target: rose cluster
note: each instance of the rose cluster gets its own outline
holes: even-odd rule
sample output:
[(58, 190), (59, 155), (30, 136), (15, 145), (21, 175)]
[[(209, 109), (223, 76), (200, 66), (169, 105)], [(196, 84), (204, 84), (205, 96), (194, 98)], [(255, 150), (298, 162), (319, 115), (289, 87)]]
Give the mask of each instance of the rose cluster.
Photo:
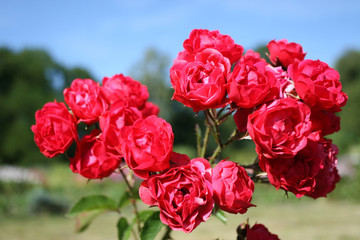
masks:
[[(272, 41), (268, 44), (270, 63), (251, 50), (246, 51), (229, 36), (214, 31), (195, 29), (183, 43), (184, 50), (179, 53), (170, 70), (171, 83), (174, 90), (173, 98), (196, 111), (204, 111), (211, 116), (213, 124), (219, 124), (227, 117), (233, 115), (237, 131), (230, 142), (240, 135), (252, 137), (258, 154), (258, 166), (266, 173), (270, 183), (279, 188), (292, 192), (298, 197), (305, 195), (314, 198), (325, 196), (333, 190), (340, 177), (337, 171), (337, 147), (325, 136), (340, 130), (340, 118), (335, 115), (346, 104), (347, 96), (342, 90), (338, 72), (319, 60), (304, 60), (305, 54), (299, 44), (289, 43), (285, 40)], [(36, 124), (32, 126), (35, 142), (46, 157), (52, 157), (65, 152), (74, 142), (76, 146), (75, 155), (69, 158), (72, 171), (90, 179), (107, 177), (120, 167), (123, 160), (136, 176), (143, 180), (139, 190), (140, 199), (145, 203), (159, 208), (161, 221), (172, 229), (189, 233), (209, 218), (212, 213), (221, 210), (231, 213), (245, 213), (249, 207), (256, 206), (251, 203), (256, 176), (239, 164), (228, 159), (217, 161), (217, 154), (207, 159), (200, 155), (192, 160), (185, 154), (173, 152), (174, 135), (170, 124), (158, 116), (159, 108), (148, 100), (149, 94), (146, 87), (130, 77), (120, 74), (103, 80), (102, 85), (90, 79), (75, 79), (69, 88), (63, 90), (65, 103), (51, 102), (35, 113)], [(248, 231), (248, 239), (261, 239), (263, 228), (255, 226)], [(219, 153), (225, 145), (218, 142), (220, 150), (213, 153)], [(221, 119), (212, 114), (225, 113)], [(79, 134), (82, 126), (87, 134)], [(277, 239), (269, 233), (268, 239)], [(214, 132), (220, 142), (219, 132)], [(216, 125), (213, 130), (218, 130)]]
[[(36, 124), (32, 126), (35, 142), (46, 157), (53, 157), (61, 153), (65, 153), (72, 143), (76, 144), (75, 156), (70, 157), (70, 167), (72, 171), (90, 179), (104, 178), (113, 173), (120, 165), (123, 159), (136, 176), (144, 180), (139, 190), (139, 194), (143, 202), (150, 205), (155, 205), (159, 207), (161, 221), (175, 230), (190, 232), (202, 222), (206, 221), (210, 216), (216, 202), (220, 209), (233, 213), (245, 213), (249, 207), (254, 206), (251, 202), (254, 184), (243, 168), (231, 161), (223, 160), (212, 169), (209, 161), (203, 158), (190, 159), (187, 155), (173, 152), (174, 135), (170, 124), (157, 116), (159, 109), (153, 104), (147, 101), (149, 95), (146, 87), (133, 79), (120, 74), (112, 77), (103, 79), (102, 86), (90, 79), (75, 79), (69, 88), (64, 89), (64, 99), (69, 108), (63, 103), (53, 102), (45, 104), (43, 108), (36, 112)], [(93, 129), (80, 138), (78, 131), (81, 122), (85, 123), (86, 128)]]
[(196, 29), (191, 32), (189, 39), (184, 41), (184, 50), (178, 54), (170, 71), (171, 82), (174, 89), (173, 99), (178, 101), (191, 108), (196, 112), (208, 109), (216, 109), (228, 106), (231, 112), (235, 110), (234, 119), (239, 132), (247, 133), (255, 143), (261, 169), (266, 172), (270, 183), (276, 187), (292, 192), (298, 197), (305, 195), (315, 198), (326, 195), (335, 188), (335, 183), (339, 181), (339, 176), (336, 168), (337, 162), (337, 147), (325, 136), (340, 130), (340, 118), (334, 114), (340, 111), (347, 101), (347, 95), (343, 92), (338, 72), (320, 60), (304, 59), (306, 54), (299, 44), (285, 40), (270, 41), (268, 45), (270, 64), (256, 52), (249, 50), (243, 54), (243, 47), (234, 43), (230, 37), (215, 31)]
[[(171, 154), (173, 137), (171, 126), (162, 119), (157, 117), (159, 110), (157, 106), (147, 101), (149, 95), (147, 87), (129, 77), (120, 74), (112, 77), (103, 79), (102, 85), (90, 79), (75, 79), (70, 86), (63, 91), (66, 104), (57, 101), (46, 103), (42, 109), (35, 113), (36, 123), (31, 129), (34, 133), (34, 139), (40, 150), (45, 156), (51, 158), (65, 152), (75, 141), (76, 145), (75, 155), (70, 158), (70, 167), (72, 171), (90, 179), (103, 178), (109, 176), (120, 165), (122, 158), (137, 171), (144, 174), (142, 165), (144, 160), (136, 157), (140, 153), (144, 158), (146, 153), (152, 156), (147, 159), (147, 163), (156, 166), (155, 171), (161, 171), (168, 167), (168, 163), (157, 156), (164, 158), (164, 152), (160, 152), (155, 148), (145, 153), (141, 152), (150, 138), (162, 138), (163, 144), (168, 146), (167, 155)], [(78, 131), (81, 122), (85, 123), (86, 128), (95, 127), (80, 139)], [(152, 129), (159, 132), (154, 136), (143, 135), (143, 131), (136, 135), (139, 127)], [(124, 145), (131, 138), (134, 146), (132, 155), (125, 151)], [(135, 155), (136, 161), (132, 160)]]

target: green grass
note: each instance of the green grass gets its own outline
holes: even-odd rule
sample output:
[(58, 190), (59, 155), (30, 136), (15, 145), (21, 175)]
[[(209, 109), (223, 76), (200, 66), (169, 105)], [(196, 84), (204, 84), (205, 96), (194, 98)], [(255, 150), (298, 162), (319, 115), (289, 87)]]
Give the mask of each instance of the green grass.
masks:
[[(216, 218), (212, 217), (206, 222), (199, 225), (191, 234), (187, 234), (177, 231), (172, 234), (175, 240), (192, 239), (198, 240), (221, 239), (236, 239), (236, 227), (248, 218), (251, 225), (256, 222), (265, 224), (271, 232), (278, 234), (281, 239), (300, 240), (306, 239), (309, 240), (333, 240), (337, 239), (342, 240), (356, 240), (360, 238), (360, 205), (330, 201), (326, 199), (322, 199), (314, 201), (302, 201), (278, 204), (260, 204), (256, 207), (250, 208), (246, 214), (242, 215), (232, 215), (228, 214), (228, 223), (225, 225)], [(45, 216), (32, 217), (19, 219), (18, 218), (2, 219), (0, 223), (1, 234), (0, 239), (5, 240), (11, 239), (16, 240), (48, 240), (46, 239), (57, 240), (70, 239), (79, 240), (116, 239), (116, 223), (119, 216), (114, 213), (107, 213), (94, 220), (94, 221), (87, 231), (79, 234), (75, 233), (76, 220), (65, 217)]]
[[(357, 178), (349, 182), (344, 181), (343, 186), (335, 189), (328, 199), (321, 199), (315, 200), (306, 197), (299, 199), (290, 194), (288, 198), (282, 190), (276, 191), (273, 186), (264, 184), (256, 184), (252, 203), (258, 206), (249, 209), (245, 215), (235, 215), (227, 214), (229, 222), (225, 225), (214, 217), (203, 223), (190, 234), (186, 234), (176, 231), (171, 235), (177, 240), (189, 239), (201, 240), (218, 239), (236, 239), (236, 227), (248, 218), (251, 225), (257, 222), (266, 225), (271, 232), (278, 234), (281, 239), (300, 240), (324, 239), (329, 240), (336, 239), (343, 240), (360, 239), (360, 204), (353, 200), (349, 201), (341, 195), (348, 193), (359, 194), (355, 188), (351, 191), (351, 182), (358, 184)], [(70, 205), (83, 196), (101, 193), (118, 200), (125, 188), (124, 184), (116, 180), (107, 179), (88, 182), (85, 178), (71, 172), (67, 166), (61, 164), (41, 169), (47, 176), (46, 186), (19, 186), (15, 188), (11, 184), (1, 189), (9, 195), (0, 194), (0, 203), (4, 204), (12, 210), (6, 214), (0, 214), (0, 240), (45, 240), (49, 239), (54, 240), (72, 239), (76, 240), (117, 239), (116, 226), (119, 215), (115, 213), (107, 213), (97, 218), (84, 233), (76, 234), (75, 227), (77, 222), (76, 218), (69, 218), (63, 215), (53, 215), (45, 213), (29, 214), (29, 198), (43, 194), (51, 199), (67, 202)], [(125, 209), (125, 216), (130, 218), (133, 209)], [(239, 157), (252, 158), (239, 153)], [(144, 205), (140, 205), (141, 209), (148, 208)]]

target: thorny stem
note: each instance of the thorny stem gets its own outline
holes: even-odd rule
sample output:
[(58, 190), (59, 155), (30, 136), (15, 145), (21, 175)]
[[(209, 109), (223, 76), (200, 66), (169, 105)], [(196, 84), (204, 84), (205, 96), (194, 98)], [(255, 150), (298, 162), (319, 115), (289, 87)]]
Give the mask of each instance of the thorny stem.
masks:
[(122, 168), (119, 168), (120, 173), (122, 176), (128, 188), (130, 195), (130, 200), (134, 210), (135, 216), (136, 214), (137, 224), (138, 231), (140, 234), (141, 230), (141, 223), (139, 214), (137, 206), (136, 201), (134, 194), (134, 189), (133, 187), (128, 180)]

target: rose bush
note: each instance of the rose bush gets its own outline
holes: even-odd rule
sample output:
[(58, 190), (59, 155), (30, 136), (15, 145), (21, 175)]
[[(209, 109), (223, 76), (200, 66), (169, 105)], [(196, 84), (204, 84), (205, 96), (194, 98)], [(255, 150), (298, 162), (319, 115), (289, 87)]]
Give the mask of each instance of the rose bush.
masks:
[[(154, 239), (161, 227), (161, 222), (167, 226), (162, 239), (171, 239), (171, 230), (178, 230), (189, 233), (212, 215), (225, 222), (224, 211), (233, 214), (244, 214), (249, 207), (254, 207), (252, 196), (256, 182), (271, 183), (275, 188), (291, 192), (297, 197), (307, 196), (313, 198), (326, 197), (335, 187), (340, 178), (337, 168), (338, 149), (326, 136), (340, 130), (340, 118), (336, 115), (347, 102), (347, 96), (342, 90), (338, 72), (319, 60), (304, 60), (305, 55), (300, 44), (290, 43), (286, 40), (272, 41), (268, 44), (272, 65), (261, 58), (259, 53), (249, 50), (243, 55), (243, 47), (239, 45), (229, 36), (203, 29), (194, 29), (183, 43), (184, 49), (179, 53), (170, 70), (171, 83), (174, 90), (173, 98), (196, 112), (203, 111), (204, 125), (195, 127), (197, 145), (197, 157), (191, 160), (186, 154), (173, 152), (174, 136), (171, 125), (158, 116), (159, 108), (148, 100), (149, 96), (146, 86), (128, 76), (121, 74), (103, 78), (102, 85), (90, 79), (76, 79), (63, 91), (65, 101), (71, 110), (63, 103), (54, 102), (45, 104), (35, 115), (36, 123), (31, 128), (34, 133), (34, 140), (44, 155), (50, 158), (65, 152), (74, 141), (76, 146), (75, 154), (69, 157), (71, 170), (89, 179), (105, 178), (113, 174), (120, 174), (128, 189), (117, 201), (105, 196), (91, 196), (81, 200), (70, 210), (70, 214), (79, 214), (91, 210), (97, 213), (115, 211), (121, 215), (117, 224), (119, 240), (128, 239), (131, 231), (135, 239)], [(244, 139), (252, 139), (258, 156), (253, 163), (245, 165), (229, 157), (223, 149), (232, 143)], [(238, 239), (244, 240), (265, 239), (279, 239), (277, 235), (272, 234), (262, 224), (256, 224), (252, 227), (242, 224), (238, 231)], [(235, 120), (234, 130), (226, 139), (221, 125), (231, 117)], [(138, 194), (145, 204), (158, 207), (159, 211), (140, 211), (137, 206)], [(135, 215), (132, 220), (120, 210), (128, 203), (132, 205)], [(82, 230), (88, 226), (93, 216), (83, 222)], [(210, 137), (213, 136), (214, 149), (210, 149)]]

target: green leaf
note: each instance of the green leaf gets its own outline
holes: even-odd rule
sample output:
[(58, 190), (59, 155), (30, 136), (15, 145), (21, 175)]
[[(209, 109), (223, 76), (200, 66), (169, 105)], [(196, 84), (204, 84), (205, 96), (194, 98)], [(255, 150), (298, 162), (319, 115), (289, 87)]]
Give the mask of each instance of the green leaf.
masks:
[(118, 208), (121, 208), (126, 205), (130, 202), (130, 193), (126, 191), (121, 195), (118, 205)]
[(225, 224), (227, 223), (227, 219), (225, 213), (221, 210), (219, 209), (218, 208), (214, 214), (215, 217), (219, 219), (219, 220)]
[(125, 240), (129, 239), (132, 226), (133, 225), (130, 225), (124, 217), (121, 217), (118, 222), (117, 224), (118, 234), (118, 240)]
[(144, 223), (144, 225), (141, 232), (140, 237), (141, 240), (151, 240), (155, 239), (156, 235), (158, 234), (161, 229), (163, 225), (161, 221), (159, 216), (160, 212), (159, 211), (155, 211), (148, 217)]
[[(149, 217), (155, 212), (151, 210), (145, 210), (140, 212), (139, 213), (139, 218), (142, 223), (144, 221)], [(133, 219), (136, 220), (136, 219), (137, 218)]]
[(68, 214), (69, 216), (73, 216), (83, 212), (86, 212), (96, 210), (116, 210), (117, 208), (115, 201), (112, 199), (103, 195), (95, 195), (91, 196), (87, 196), (80, 199), (72, 208), (69, 212)]
[(86, 230), (90, 225), (93, 220), (98, 216), (104, 212), (103, 210), (98, 211), (94, 210), (96, 211), (88, 212), (84, 212), (77, 215), (76, 222), (76, 232), (82, 232)]

